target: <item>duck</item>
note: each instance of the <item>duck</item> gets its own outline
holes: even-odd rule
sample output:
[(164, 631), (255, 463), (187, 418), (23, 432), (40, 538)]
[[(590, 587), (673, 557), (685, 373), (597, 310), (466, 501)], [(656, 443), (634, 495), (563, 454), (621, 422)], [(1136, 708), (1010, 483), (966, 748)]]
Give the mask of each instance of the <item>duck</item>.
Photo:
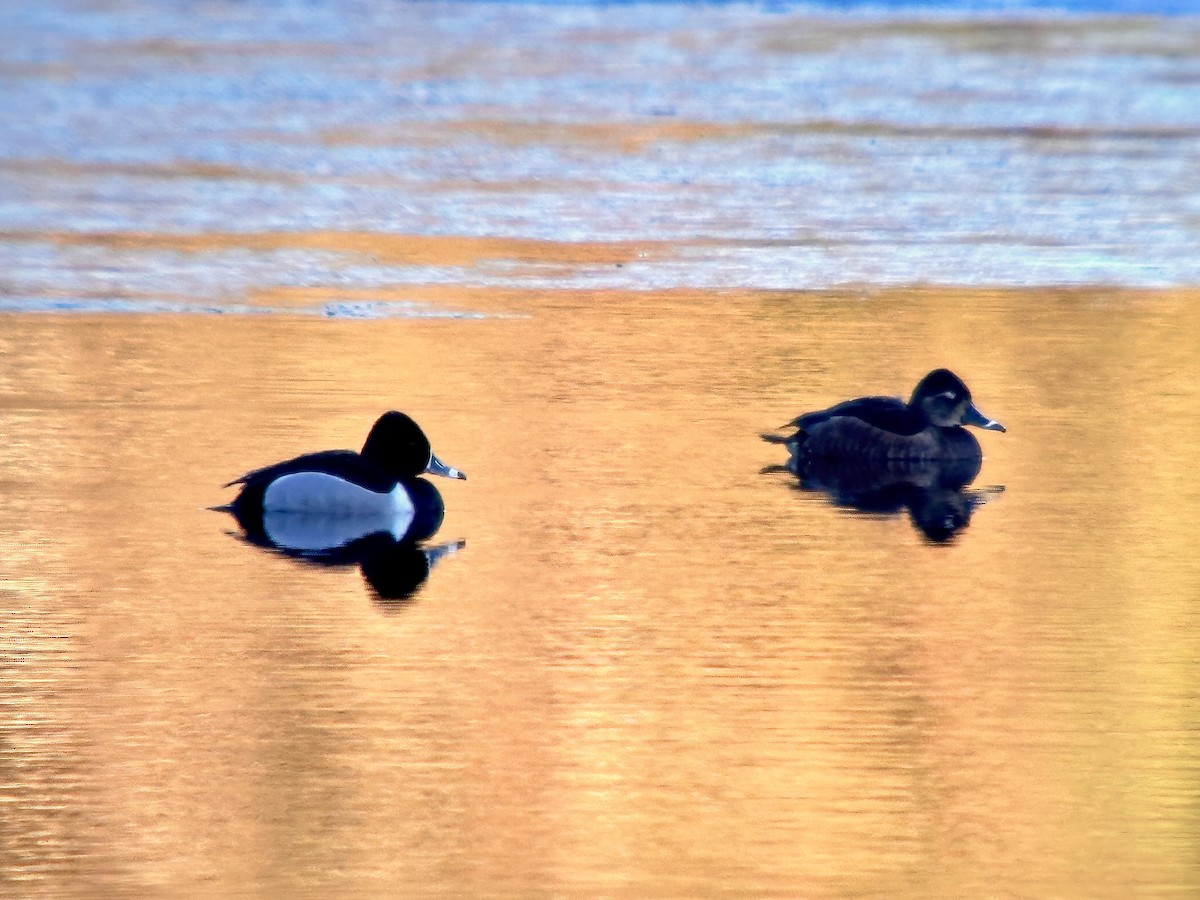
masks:
[(963, 426), (974, 426), (984, 430), (1006, 432), (1004, 425), (984, 415), (974, 404), (970, 391), (962, 379), (948, 369), (940, 368), (930, 372), (919, 381), (907, 402), (897, 397), (871, 396), (848, 400), (823, 410), (802, 414), (783, 427), (793, 427), (797, 431), (787, 436), (763, 434), (763, 440), (787, 445), (794, 459), (831, 459), (869, 463), (898, 462), (975, 461), (983, 458), (978, 440)]
[(421, 475), (426, 473), (466, 481), (466, 474), (438, 459), (421, 427), (409, 416), (393, 409), (380, 416), (371, 428), (361, 451), (331, 450), (310, 453), (250, 471), (223, 486), (241, 485), (238, 495), (229, 505), (215, 508), (232, 514), (251, 540), (291, 553), (321, 555), (383, 532), (395, 542), (415, 542), (436, 534), (444, 516), (444, 505), (439, 491)]

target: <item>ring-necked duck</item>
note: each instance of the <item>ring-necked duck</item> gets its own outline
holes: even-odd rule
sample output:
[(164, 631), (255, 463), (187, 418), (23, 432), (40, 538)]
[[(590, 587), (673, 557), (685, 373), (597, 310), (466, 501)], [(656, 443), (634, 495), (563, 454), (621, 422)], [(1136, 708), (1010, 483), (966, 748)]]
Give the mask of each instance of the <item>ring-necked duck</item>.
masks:
[(983, 415), (973, 404), (970, 392), (962, 380), (947, 369), (937, 369), (925, 376), (917, 385), (907, 403), (896, 397), (865, 397), (840, 403), (827, 409), (802, 415), (787, 424), (798, 429), (790, 436), (763, 435), (764, 440), (788, 445), (793, 454), (805, 458), (853, 459), (867, 461), (898, 460), (954, 460), (975, 459), (981, 455), (978, 440), (961, 426), (972, 425), (987, 430), (1006, 431), (1001, 424)]
[(372, 428), (361, 451), (337, 450), (312, 453), (249, 472), (224, 486), (243, 485), (236, 499), (224, 509), (232, 513), (249, 535), (255, 535), (286, 551), (318, 553), (340, 546), (374, 533), (386, 532), (395, 540), (420, 541), (438, 531), (445, 509), (437, 488), (418, 475), (428, 473), (465, 480), (466, 475), (438, 459), (422, 429), (407, 415), (391, 410), (380, 417)]

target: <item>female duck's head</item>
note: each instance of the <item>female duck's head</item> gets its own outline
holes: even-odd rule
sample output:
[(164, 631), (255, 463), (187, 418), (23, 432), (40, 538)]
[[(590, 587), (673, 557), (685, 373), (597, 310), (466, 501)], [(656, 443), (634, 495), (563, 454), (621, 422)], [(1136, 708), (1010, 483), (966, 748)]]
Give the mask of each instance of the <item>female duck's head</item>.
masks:
[(369, 433), (360, 455), (365, 459), (398, 478), (410, 478), (426, 472), (452, 478), (466, 480), (465, 473), (447, 465), (434, 454), (430, 443), (425, 434), (413, 419), (399, 411), (389, 411), (378, 419)]
[(1004, 426), (982, 414), (973, 404), (970, 392), (964, 382), (947, 369), (938, 369), (931, 372), (920, 381), (914, 390), (909, 403), (910, 408), (919, 409), (932, 425), (945, 428), (963, 425), (972, 425), (986, 430), (1005, 431)]

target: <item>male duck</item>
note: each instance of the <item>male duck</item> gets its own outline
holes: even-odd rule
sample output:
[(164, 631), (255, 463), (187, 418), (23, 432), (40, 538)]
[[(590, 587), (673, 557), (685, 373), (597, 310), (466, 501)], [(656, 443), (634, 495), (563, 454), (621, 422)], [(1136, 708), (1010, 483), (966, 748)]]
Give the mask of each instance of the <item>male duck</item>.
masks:
[(1004, 426), (982, 414), (973, 404), (969, 390), (962, 380), (947, 369), (937, 369), (925, 376), (917, 385), (907, 403), (896, 397), (866, 397), (843, 402), (824, 410), (803, 414), (787, 424), (799, 429), (790, 436), (763, 435), (764, 440), (788, 445), (794, 456), (809, 459), (837, 459), (867, 462), (975, 460), (981, 457), (979, 443), (962, 425), (972, 425), (987, 430), (1005, 432)]
[(239, 495), (224, 509), (234, 515), (246, 531), (282, 549), (300, 553), (325, 551), (382, 531), (396, 541), (424, 539), (437, 531), (445, 511), (438, 489), (418, 475), (428, 473), (465, 480), (466, 475), (439, 460), (419, 425), (404, 413), (390, 411), (381, 416), (371, 428), (361, 452), (333, 450), (307, 454), (250, 472), (224, 486), (242, 485)]

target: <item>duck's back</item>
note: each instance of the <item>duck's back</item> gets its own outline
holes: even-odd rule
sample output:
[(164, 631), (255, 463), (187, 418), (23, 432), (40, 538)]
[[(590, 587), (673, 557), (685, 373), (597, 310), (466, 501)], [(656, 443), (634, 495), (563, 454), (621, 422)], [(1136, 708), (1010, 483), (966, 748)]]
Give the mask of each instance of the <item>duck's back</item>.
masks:
[(928, 425), (927, 421), (899, 398), (878, 396), (859, 398), (843, 402), (824, 410), (806, 414), (795, 420), (794, 424), (801, 430), (810, 434), (820, 426), (834, 419), (851, 419), (860, 421), (882, 431), (897, 435), (906, 436), (917, 434)]

